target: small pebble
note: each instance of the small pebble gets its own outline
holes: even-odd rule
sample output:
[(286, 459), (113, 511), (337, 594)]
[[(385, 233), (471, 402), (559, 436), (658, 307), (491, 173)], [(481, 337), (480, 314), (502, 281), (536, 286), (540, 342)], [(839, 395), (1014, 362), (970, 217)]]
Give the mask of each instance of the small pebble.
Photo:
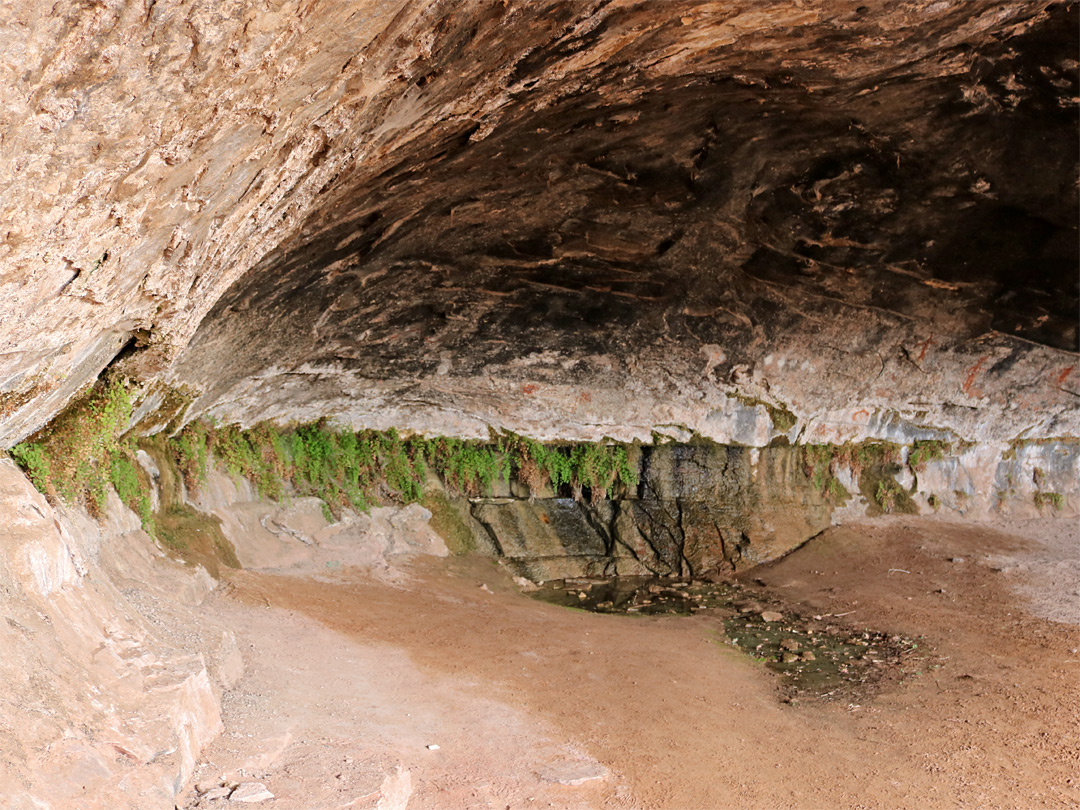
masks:
[(426, 746), (427, 750), (431, 750), (432, 751), (441, 749), (439, 748), (441, 747), (437, 744), (430, 744)]

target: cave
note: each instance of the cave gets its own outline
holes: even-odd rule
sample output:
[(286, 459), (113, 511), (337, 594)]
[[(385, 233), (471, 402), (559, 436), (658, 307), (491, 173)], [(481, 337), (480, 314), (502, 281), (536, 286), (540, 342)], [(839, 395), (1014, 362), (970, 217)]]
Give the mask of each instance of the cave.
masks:
[(1080, 10), (1073, 0), (391, 0), (12, 2), (0, 10), (0, 448), (0, 594), (5, 698), (0, 709), (0, 806), (15, 808), (206, 808), (242, 802), (284, 808), (608, 807), (612, 808), (1076, 806), (1080, 787), (1070, 767), (1080, 693), (1080, 362)]

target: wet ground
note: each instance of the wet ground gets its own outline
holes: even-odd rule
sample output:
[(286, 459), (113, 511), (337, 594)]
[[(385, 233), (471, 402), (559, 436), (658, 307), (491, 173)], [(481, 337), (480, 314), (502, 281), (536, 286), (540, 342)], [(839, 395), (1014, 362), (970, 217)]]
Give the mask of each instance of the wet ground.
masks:
[(583, 578), (549, 581), (533, 592), (533, 596), (546, 602), (580, 610), (628, 616), (687, 615), (702, 614), (715, 617), (718, 632), (731, 644), (776, 674), (779, 688), (789, 703), (804, 698), (823, 700), (865, 700), (881, 685), (939, 666), (922, 640), (860, 627), (844, 621), (843, 615), (825, 614), (805, 615), (770, 592), (736, 581), (717, 582), (670, 578), (623, 577), (602, 579)]

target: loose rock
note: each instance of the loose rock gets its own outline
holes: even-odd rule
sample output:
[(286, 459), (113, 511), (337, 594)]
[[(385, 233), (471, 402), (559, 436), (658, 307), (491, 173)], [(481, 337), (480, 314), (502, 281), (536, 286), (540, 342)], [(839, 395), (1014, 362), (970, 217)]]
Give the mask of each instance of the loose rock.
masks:
[(606, 778), (608, 771), (597, 762), (571, 762), (553, 763), (545, 768), (539, 775), (543, 781), (572, 786), (580, 785), (590, 781)]
[(256, 803), (275, 798), (273, 794), (261, 783), (255, 782), (241, 783), (232, 793), (229, 801), (249, 803)]
[(763, 611), (759, 614), (764, 622), (777, 622), (783, 620), (783, 615), (774, 611)]

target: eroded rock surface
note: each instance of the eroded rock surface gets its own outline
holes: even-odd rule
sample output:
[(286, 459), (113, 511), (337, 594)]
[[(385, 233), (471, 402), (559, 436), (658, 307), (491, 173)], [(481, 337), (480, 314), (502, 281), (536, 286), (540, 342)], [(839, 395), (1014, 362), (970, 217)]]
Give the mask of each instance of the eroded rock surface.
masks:
[[(28, 435), (126, 345), (128, 370), (147, 378), (162, 373), (205, 394), (197, 405), (231, 421), (335, 415), (349, 423), (481, 436), (492, 423), (547, 438), (645, 437), (665, 424), (759, 447), (777, 434), (841, 440), (930, 425), (973, 439), (1076, 435), (1077, 10), (1068, 2), (600, 2), (356, 2), (315, 7), (296, 2), (45, 6), (26, 0), (4, 6), (1, 175), (3, 195), (0, 379), (4, 444)], [(760, 402), (789, 410), (799, 422), (777, 424)]]
[(222, 652), (209, 667), (203, 655), (163, 630), (197, 604), (215, 584), (203, 570), (185, 573), (162, 560), (131, 514), (114, 497), (110, 505), (113, 518), (103, 527), (84, 517), (54, 510), (10, 461), (0, 459), (0, 499), (6, 512), (0, 531), (0, 601), (7, 621), (0, 630), (0, 672), (5, 688), (0, 708), (0, 804), (6, 807), (167, 808), (190, 777), (203, 748), (221, 732), (218, 696), (242, 664), (230, 658), (229, 633), (221, 628), (188, 625), (187, 637), (225, 632), (220, 645), (206, 644), (206, 651)]

